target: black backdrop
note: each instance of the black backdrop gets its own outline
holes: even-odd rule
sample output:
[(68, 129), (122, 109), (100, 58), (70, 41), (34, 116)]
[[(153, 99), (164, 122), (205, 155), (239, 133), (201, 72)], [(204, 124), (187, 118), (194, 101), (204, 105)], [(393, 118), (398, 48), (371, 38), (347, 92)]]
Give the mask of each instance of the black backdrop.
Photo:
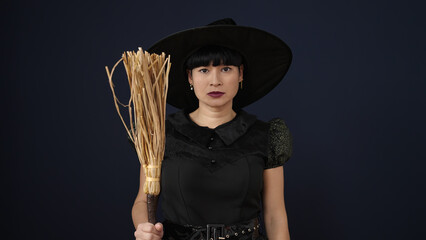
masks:
[[(240, 24), (265, 29), (285, 40), (293, 50), (294, 62), (283, 82), (266, 97), (245, 109), (265, 120), (278, 116), (285, 119), (294, 136), (294, 157), (285, 165), (286, 201), (292, 239), (421, 239), (425, 232), (425, 180), (426, 80), (425, 68), (426, 18), (422, 1), (225, 1), (20, 1), (1, 2), (1, 140), (2, 218), (7, 219), (3, 226), (2, 239), (132, 239), (133, 233), (130, 210), (138, 188), (139, 163), (127, 142), (124, 130), (115, 111), (104, 67), (113, 65), (124, 50), (135, 50), (140, 46), (147, 48), (157, 40), (175, 31), (206, 24), (222, 17), (232, 17)], [(124, 99), (128, 91), (123, 87), (117, 89)]]

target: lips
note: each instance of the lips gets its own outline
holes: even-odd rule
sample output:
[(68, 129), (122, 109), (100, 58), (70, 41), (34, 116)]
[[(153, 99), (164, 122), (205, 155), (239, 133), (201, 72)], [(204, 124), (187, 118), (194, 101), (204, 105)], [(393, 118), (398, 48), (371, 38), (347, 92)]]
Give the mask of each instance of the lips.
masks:
[(222, 97), (220, 96), (224, 95), (224, 92), (216, 91), (211, 91), (213, 92), (209, 92), (208, 94), (210, 97), (217, 98)]

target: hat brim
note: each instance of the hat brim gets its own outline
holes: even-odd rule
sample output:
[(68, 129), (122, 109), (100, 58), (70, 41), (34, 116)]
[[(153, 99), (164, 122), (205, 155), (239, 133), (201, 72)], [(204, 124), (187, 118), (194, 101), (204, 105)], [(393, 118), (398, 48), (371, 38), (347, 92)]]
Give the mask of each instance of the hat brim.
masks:
[(290, 48), (279, 38), (265, 31), (251, 27), (230, 25), (215, 25), (196, 28), (183, 31), (173, 34), (155, 43), (148, 51), (151, 53), (161, 54), (163, 52), (171, 56), (172, 65), (169, 77), (169, 87), (167, 101), (172, 106), (182, 109), (195, 110), (198, 106), (198, 100), (190, 89), (184, 66), (186, 59), (194, 52), (200, 48), (207, 45), (217, 45), (227, 47), (241, 53), (245, 60), (243, 88), (239, 90), (233, 101), (234, 108), (242, 108), (252, 103), (261, 98), (271, 91), (283, 78), (287, 72), (291, 63), (292, 55)]

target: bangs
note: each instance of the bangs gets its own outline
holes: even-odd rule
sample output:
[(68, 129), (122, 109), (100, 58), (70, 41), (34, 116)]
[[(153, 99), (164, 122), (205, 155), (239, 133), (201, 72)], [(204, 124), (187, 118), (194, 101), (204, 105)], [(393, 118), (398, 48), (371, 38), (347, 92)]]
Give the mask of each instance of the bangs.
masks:
[(212, 63), (213, 66), (217, 66), (222, 64), (225, 65), (231, 65), (239, 67), (243, 63), (243, 59), (241, 55), (236, 51), (225, 47), (219, 46), (206, 46), (199, 49), (195, 52), (186, 60), (185, 65), (186, 70), (191, 70), (197, 67), (204, 66), (208, 66)]

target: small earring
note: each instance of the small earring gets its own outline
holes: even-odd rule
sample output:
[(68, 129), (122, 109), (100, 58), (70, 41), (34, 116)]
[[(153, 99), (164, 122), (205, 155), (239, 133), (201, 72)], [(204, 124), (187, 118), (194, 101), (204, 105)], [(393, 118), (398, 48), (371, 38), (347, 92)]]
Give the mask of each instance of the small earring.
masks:
[(243, 87), (243, 81), (240, 81), (240, 89), (244, 88)]
[(194, 85), (190, 84), (190, 90), (193, 91), (193, 86)]

